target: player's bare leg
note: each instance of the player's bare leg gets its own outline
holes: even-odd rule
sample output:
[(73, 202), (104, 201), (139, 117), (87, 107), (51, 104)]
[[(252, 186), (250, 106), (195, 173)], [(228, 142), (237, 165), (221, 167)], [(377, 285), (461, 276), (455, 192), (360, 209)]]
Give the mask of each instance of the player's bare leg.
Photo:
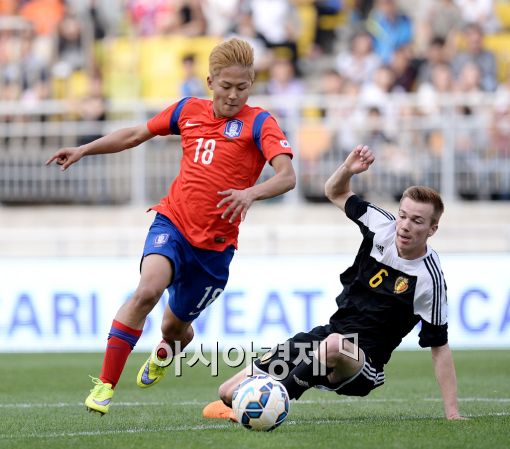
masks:
[(247, 367), (236, 374), (220, 385), (218, 392), (221, 399), (207, 404), (203, 411), (203, 418), (227, 419), (238, 422), (237, 421), (231, 407), (233, 393), (239, 384), (252, 373), (252, 367)]
[(328, 375), (328, 379), (332, 384), (336, 384), (357, 374), (363, 367), (365, 359), (364, 352), (348, 339), (342, 335), (337, 333), (333, 333), (326, 338), (320, 345), (318, 351), (318, 360), (325, 363), (326, 367), (333, 370)]
[(120, 378), (127, 359), (142, 333), (142, 329), (148, 314), (158, 302), (163, 292), (169, 284), (172, 278), (172, 267), (167, 258), (156, 254), (145, 257), (142, 264), (141, 275), (138, 287), (132, 297), (118, 311), (113, 321), (109, 336), (101, 373), (99, 378), (92, 378), (94, 386), (84, 403), (90, 411), (94, 411), (104, 414), (108, 412), (115, 387)]
[(157, 254), (150, 254), (143, 259), (139, 284), (132, 297), (120, 307), (115, 317), (116, 320), (136, 329), (142, 329), (147, 316), (153, 309), (158, 302), (165, 290), (171, 282), (173, 275), (172, 266), (169, 260), (164, 256)]
[(232, 399), (233, 393), (239, 384), (248, 377), (253, 374), (253, 370), (252, 366), (249, 366), (240, 371), (220, 385), (218, 392), (220, 399), (226, 404), (232, 404)]
[(174, 357), (182, 351), (192, 340), (194, 336), (193, 328), (190, 322), (185, 322), (181, 320), (173, 313), (168, 305), (165, 310), (161, 328), (163, 339), (154, 349), (148, 359), (140, 369), (137, 376), (137, 385), (142, 388), (147, 388), (156, 384), (164, 377)]
[(291, 399), (298, 399), (308, 389), (317, 385), (337, 384), (354, 376), (362, 370), (365, 358), (363, 352), (347, 338), (342, 335), (337, 333), (332, 333), (320, 342), (319, 348), (314, 352), (313, 357), (315, 360), (311, 363), (308, 361), (302, 361), (296, 365), (286, 377), (280, 381), (286, 389)]

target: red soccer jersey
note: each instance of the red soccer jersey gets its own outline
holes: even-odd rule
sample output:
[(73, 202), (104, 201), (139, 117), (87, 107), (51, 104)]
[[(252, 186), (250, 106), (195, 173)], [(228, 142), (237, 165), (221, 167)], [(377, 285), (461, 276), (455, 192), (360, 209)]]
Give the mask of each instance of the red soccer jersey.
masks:
[(180, 172), (171, 185), (167, 195), (156, 205), (151, 208), (168, 217), (192, 245), (204, 249), (222, 251), (229, 245), (237, 246), (240, 218), (233, 223), (220, 217), (228, 204), (218, 210), (217, 204), (223, 197), (217, 193), (231, 188), (241, 190), (253, 186), (259, 177), (266, 161), (270, 161), (279, 154), (287, 154), (292, 157), (292, 151), (284, 134), (273, 117), (261, 108), (254, 108), (247, 105), (234, 117), (226, 118), (215, 118), (212, 101), (197, 98), (187, 97), (167, 108), (148, 121), (147, 125), (150, 132), (155, 135), (180, 134), (183, 153), (180, 166)]

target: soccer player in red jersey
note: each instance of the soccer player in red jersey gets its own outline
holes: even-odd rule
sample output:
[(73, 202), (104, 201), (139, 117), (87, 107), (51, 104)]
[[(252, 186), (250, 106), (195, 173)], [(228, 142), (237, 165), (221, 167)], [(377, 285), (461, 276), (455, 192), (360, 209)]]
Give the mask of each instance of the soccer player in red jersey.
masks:
[[(137, 384), (144, 388), (154, 385), (163, 377), (171, 359), (193, 339), (192, 321), (221, 294), (227, 282), (229, 268), (237, 243), (239, 225), (254, 201), (275, 197), (294, 188), (296, 180), (291, 160), (292, 152), (284, 134), (273, 117), (267, 111), (246, 105), (254, 80), (253, 51), (247, 42), (233, 38), (213, 48), (209, 58), (208, 86), (212, 92), (212, 100), (187, 97), (172, 105), (142, 125), (121, 129), (83, 146), (58, 150), (46, 163), (56, 162), (64, 170), (85, 156), (119, 152), (136, 146), (158, 135), (180, 134), (183, 151), (180, 172), (170, 187), (167, 196), (150, 209), (156, 211), (156, 217), (148, 233), (144, 248), (139, 285), (133, 295), (118, 311), (113, 321), (99, 378), (93, 378), (94, 387), (84, 403), (88, 409), (103, 414), (108, 412), (115, 387), (120, 377), (128, 357), (141, 335), (146, 318), (165, 290), (169, 290), (169, 300), (161, 325), (162, 339), (138, 373)], [(276, 173), (266, 181), (255, 184), (267, 160)]]

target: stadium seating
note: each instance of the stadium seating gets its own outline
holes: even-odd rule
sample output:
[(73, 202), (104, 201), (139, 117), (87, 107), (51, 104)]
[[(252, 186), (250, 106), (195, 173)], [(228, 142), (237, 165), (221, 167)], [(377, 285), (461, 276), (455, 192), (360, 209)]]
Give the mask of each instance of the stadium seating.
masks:
[(503, 29), (510, 30), (510, 2), (506, 1), (500, 1), (495, 2), (495, 12), (498, 19)]
[(484, 38), (484, 44), (485, 48), (491, 51), (495, 54), (497, 65), (497, 74), (499, 82), (505, 82), (510, 76), (510, 32), (503, 32), (487, 35)]

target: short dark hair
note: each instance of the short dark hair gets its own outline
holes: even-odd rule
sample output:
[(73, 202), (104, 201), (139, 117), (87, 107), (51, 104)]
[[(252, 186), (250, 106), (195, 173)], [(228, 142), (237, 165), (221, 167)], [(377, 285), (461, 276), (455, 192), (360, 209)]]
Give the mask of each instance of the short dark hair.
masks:
[(429, 187), (425, 186), (411, 186), (404, 191), (400, 200), (400, 204), (404, 198), (409, 198), (414, 201), (421, 203), (430, 204), (432, 205), (434, 210), (432, 218), (432, 224), (437, 224), (440, 218), (444, 211), (444, 205), (440, 195), (437, 191)]
[(446, 41), (444, 37), (435, 35), (431, 40), (430, 39), (429, 45), (432, 46), (444, 47), (446, 45)]

